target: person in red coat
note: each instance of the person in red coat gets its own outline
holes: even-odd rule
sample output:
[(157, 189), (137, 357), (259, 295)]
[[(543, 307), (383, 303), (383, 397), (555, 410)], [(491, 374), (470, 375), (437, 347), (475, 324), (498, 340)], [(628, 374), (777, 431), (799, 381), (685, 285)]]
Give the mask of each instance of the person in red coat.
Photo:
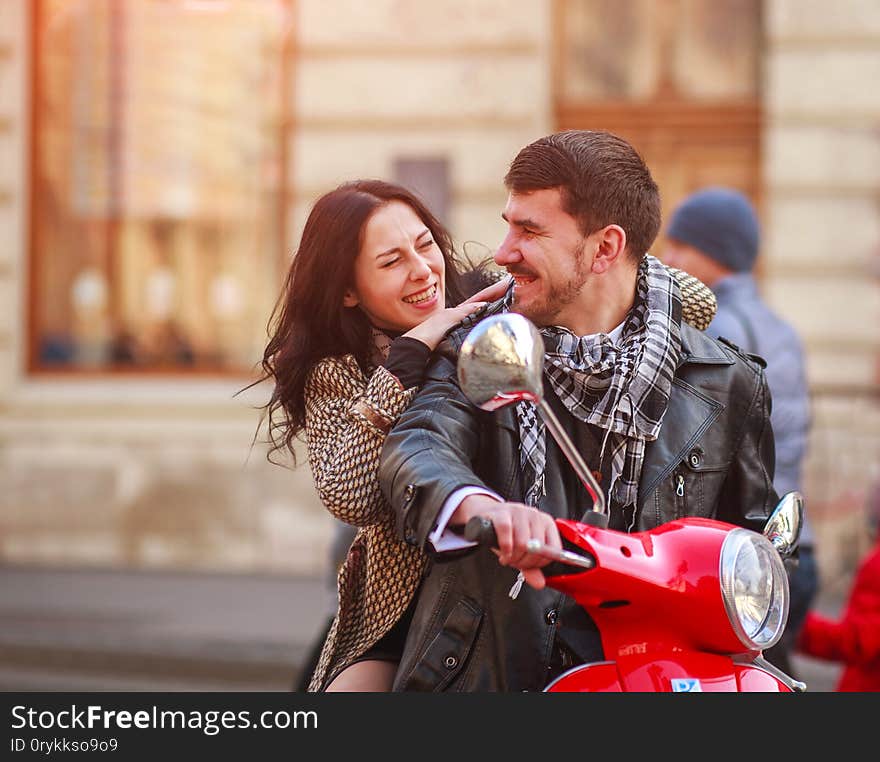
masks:
[[(875, 544), (858, 566), (842, 616), (836, 620), (828, 618), (813, 610), (808, 613), (798, 641), (798, 650), (807, 655), (824, 660), (840, 662), (845, 666), (835, 691), (842, 692), (880, 691), (880, 522), (880, 501), (875, 499), (872, 514)], [(880, 484), (876, 495), (880, 499)]]

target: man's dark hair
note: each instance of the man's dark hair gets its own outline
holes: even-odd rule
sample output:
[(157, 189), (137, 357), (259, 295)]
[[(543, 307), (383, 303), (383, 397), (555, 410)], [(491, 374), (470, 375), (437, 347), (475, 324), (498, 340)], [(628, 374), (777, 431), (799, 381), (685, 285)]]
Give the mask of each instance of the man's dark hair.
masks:
[(618, 224), (626, 233), (628, 254), (637, 262), (648, 252), (659, 231), (661, 223), (661, 206), (659, 189), (643, 159), (631, 144), (614, 134), (602, 131), (568, 130), (543, 137), (522, 148), (512, 162), (503, 182), (511, 193), (524, 193), (558, 187), (562, 194), (563, 209), (576, 219), (583, 234), (588, 235), (609, 224)]

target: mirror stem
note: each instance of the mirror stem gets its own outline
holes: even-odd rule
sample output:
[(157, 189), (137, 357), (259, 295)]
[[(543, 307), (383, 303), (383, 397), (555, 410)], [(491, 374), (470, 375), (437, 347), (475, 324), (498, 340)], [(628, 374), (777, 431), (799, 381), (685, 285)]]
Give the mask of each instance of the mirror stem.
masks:
[(546, 425), (593, 500), (593, 510), (601, 514), (606, 515), (606, 502), (600, 486), (567, 435), (547, 402), (543, 398), (537, 401)]

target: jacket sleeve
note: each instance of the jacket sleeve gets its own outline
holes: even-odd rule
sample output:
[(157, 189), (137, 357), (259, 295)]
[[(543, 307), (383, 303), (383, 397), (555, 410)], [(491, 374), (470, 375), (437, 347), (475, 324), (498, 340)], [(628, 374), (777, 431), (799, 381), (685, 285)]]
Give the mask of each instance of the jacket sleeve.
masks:
[(808, 614), (798, 640), (798, 649), (808, 655), (821, 659), (840, 662), (852, 666), (880, 666), (880, 549), (876, 549), (866, 560), (860, 568), (854, 580), (849, 599), (842, 618), (835, 620), (812, 611)]
[(717, 518), (758, 532), (762, 531), (767, 520), (775, 508), (779, 499), (773, 485), (775, 462), (775, 442), (770, 418), (771, 410), (771, 397), (763, 368), (755, 361), (746, 358), (747, 370), (740, 377), (748, 380), (731, 398), (731, 404), (742, 407), (732, 411), (732, 420), (742, 422), (734, 433), (730, 466), (722, 492)]
[(456, 489), (466, 486), (489, 487), (472, 472), (479, 445), (479, 411), (465, 398), (456, 381), (454, 365), (449, 358), (437, 357), (428, 372), (425, 383), (413, 402), (401, 416), (386, 439), (381, 458), (379, 477), (382, 490), (396, 516), (398, 533), (406, 542), (431, 552), (427, 537), (435, 527), (437, 516), (445, 501)]
[(387, 506), (382, 497), (377, 478), (379, 455), (388, 430), (415, 395), (415, 389), (403, 390), (395, 377), (381, 366), (366, 380), (352, 356), (326, 358), (317, 364), (309, 376), (306, 386), (306, 434), (308, 458), (319, 497), (329, 512), (342, 521), (358, 526), (367, 526), (387, 519)]

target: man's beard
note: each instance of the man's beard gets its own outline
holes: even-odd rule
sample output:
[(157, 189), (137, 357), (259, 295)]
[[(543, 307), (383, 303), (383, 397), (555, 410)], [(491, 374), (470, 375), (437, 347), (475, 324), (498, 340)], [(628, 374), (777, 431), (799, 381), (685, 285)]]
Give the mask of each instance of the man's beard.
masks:
[[(579, 296), (589, 276), (590, 270), (587, 266), (584, 255), (586, 246), (584, 241), (579, 248), (571, 252), (574, 263), (574, 273), (566, 282), (559, 284), (552, 284), (549, 290), (543, 298), (532, 299), (528, 304), (522, 305), (514, 292), (512, 311), (522, 314), (538, 326), (542, 327), (556, 324), (558, 315)], [(546, 279), (541, 279), (546, 283)]]

